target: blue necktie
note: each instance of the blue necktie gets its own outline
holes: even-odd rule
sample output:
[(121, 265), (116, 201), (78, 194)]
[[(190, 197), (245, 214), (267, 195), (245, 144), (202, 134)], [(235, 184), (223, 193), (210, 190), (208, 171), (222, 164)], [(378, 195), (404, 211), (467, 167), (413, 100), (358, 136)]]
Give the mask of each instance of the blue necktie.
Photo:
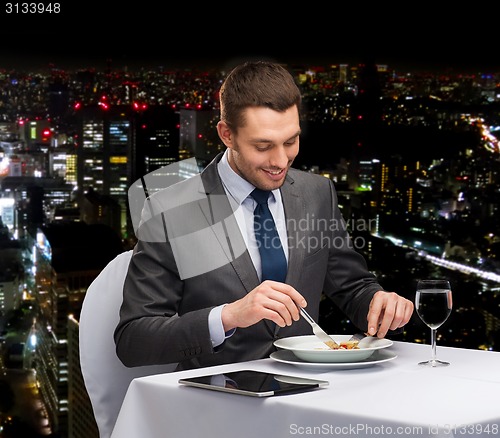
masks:
[(287, 274), (287, 264), (285, 256), (273, 217), (268, 206), (269, 191), (265, 191), (260, 189), (256, 189), (250, 194), (257, 203), (254, 213), (254, 228), (256, 241), (258, 246), (261, 258), (262, 274), (262, 281), (269, 280), (284, 282)]

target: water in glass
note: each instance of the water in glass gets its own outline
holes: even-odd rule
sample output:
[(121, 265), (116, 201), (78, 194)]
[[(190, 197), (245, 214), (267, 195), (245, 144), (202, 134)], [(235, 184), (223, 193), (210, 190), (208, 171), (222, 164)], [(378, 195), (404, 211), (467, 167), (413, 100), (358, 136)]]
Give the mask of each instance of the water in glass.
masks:
[(435, 367), (438, 366), (449, 365), (449, 362), (441, 361), (436, 358), (436, 338), (437, 330), (448, 318), (451, 313), (452, 307), (452, 295), (450, 283), (446, 280), (419, 280), (417, 286), (417, 290), (415, 300), (415, 309), (420, 318), (431, 330), (431, 339), (432, 355), (430, 360), (419, 363), (421, 364)]

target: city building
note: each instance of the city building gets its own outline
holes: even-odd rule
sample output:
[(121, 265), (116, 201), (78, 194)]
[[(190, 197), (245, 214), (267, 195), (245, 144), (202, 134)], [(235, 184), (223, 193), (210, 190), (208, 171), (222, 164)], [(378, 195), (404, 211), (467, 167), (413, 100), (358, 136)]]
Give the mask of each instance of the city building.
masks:
[(180, 149), (183, 153), (184, 158), (194, 157), (202, 162), (207, 163), (213, 159), (223, 148), (217, 134), (216, 125), (219, 119), (219, 112), (215, 109), (204, 109), (196, 107), (186, 107), (180, 109)]
[(83, 379), (80, 367), (79, 352), (79, 325), (78, 321), (73, 315), (69, 315), (68, 320), (68, 324), (67, 347), (68, 351), (67, 355), (68, 367), (68, 431), (67, 436), (71, 438), (99, 438), (99, 434), (92, 407)]
[(35, 288), (33, 295), (38, 311), (36, 326), (37, 346), (35, 358), (35, 367), (40, 388), (40, 393), (47, 411), (52, 429), (64, 436), (68, 434), (68, 412), (69, 406), (68, 378), (70, 365), (68, 354), (68, 316), (73, 315), (77, 320), (87, 288), (98, 274), (110, 260), (123, 251), (121, 239), (111, 228), (101, 224), (89, 225), (82, 222), (53, 224), (40, 228), (33, 248)]
[(0, 316), (19, 308), (23, 298), (24, 284), (24, 268), (23, 259), (24, 253), (22, 245), (18, 240), (14, 239), (8, 227), (3, 222), (0, 216)]
[(132, 154), (136, 150), (135, 121), (133, 110), (128, 106), (110, 106), (104, 103), (99, 106), (85, 107), (78, 110), (77, 161), (77, 184), (79, 193), (83, 194), (91, 189), (105, 196), (109, 196), (115, 199), (120, 206), (120, 225), (121, 233), (125, 234), (128, 228), (127, 213), (127, 191), (132, 178)]
[(130, 105), (111, 105), (101, 101), (101, 105), (84, 107), (77, 110), (78, 127), (77, 144), (77, 180), (78, 192), (82, 195), (91, 190), (103, 196), (109, 197), (117, 202), (120, 208), (120, 232), (124, 237), (133, 235), (128, 212), (128, 189), (132, 183), (147, 173), (179, 160), (179, 115), (173, 110), (166, 107), (146, 107)]
[(137, 112), (137, 130), (136, 137), (137, 137), (135, 154), (133, 154), (134, 163), (132, 171), (132, 180), (135, 180), (149, 173), (178, 161), (179, 159), (179, 145), (180, 137), (179, 133), (180, 125), (180, 117), (179, 112), (174, 108), (166, 106), (149, 106), (145, 109)]

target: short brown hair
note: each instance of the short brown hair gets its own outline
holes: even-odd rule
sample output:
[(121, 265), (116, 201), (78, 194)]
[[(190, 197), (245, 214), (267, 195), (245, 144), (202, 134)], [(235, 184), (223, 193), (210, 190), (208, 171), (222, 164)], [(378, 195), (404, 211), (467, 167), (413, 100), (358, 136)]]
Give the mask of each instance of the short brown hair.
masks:
[(251, 61), (237, 66), (227, 76), (220, 89), (220, 112), (221, 118), (230, 128), (235, 130), (245, 124), (243, 112), (247, 107), (266, 107), (276, 111), (283, 112), (296, 105), (300, 114), (301, 93), (291, 73), (280, 64), (267, 61)]

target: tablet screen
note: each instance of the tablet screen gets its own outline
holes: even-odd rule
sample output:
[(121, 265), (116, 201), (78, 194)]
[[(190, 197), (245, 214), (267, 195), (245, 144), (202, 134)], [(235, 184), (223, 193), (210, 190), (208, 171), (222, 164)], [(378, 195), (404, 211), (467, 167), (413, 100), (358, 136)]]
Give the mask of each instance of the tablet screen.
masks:
[(329, 381), (298, 377), (298, 376), (283, 375), (252, 370), (242, 370), (238, 371), (187, 378), (180, 379), (179, 383), (191, 386), (220, 391), (236, 393), (240, 394), (260, 397), (301, 392), (308, 391), (317, 388), (323, 387), (328, 385)]

